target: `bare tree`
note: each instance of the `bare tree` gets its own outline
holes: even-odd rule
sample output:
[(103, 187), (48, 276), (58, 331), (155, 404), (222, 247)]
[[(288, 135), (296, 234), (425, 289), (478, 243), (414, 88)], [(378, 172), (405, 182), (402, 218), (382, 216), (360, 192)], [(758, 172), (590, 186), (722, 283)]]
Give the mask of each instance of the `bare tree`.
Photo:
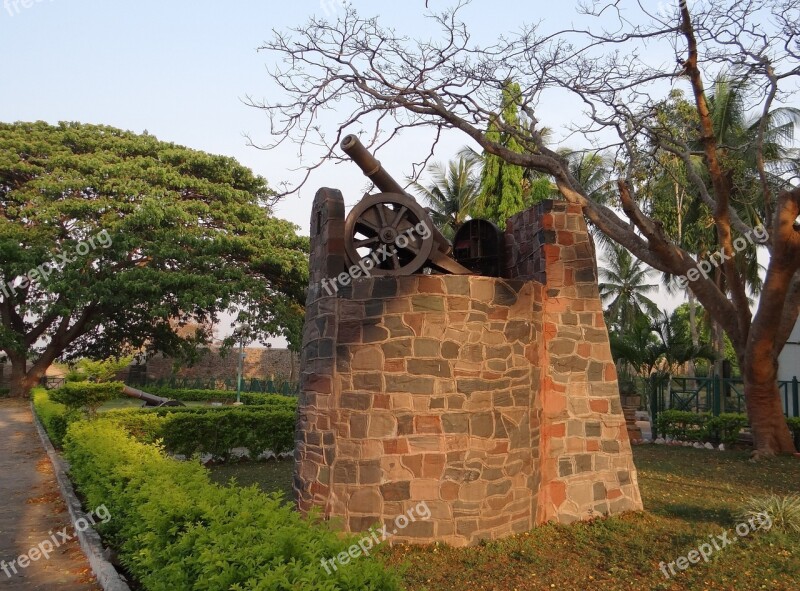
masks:
[[(442, 27), (440, 40), (413, 40), (349, 9), (335, 23), (313, 18), (303, 27), (276, 34), (263, 48), (283, 58), (271, 75), (289, 97), (285, 102), (253, 103), (268, 112), (275, 137), (321, 148), (320, 159), (308, 166), (308, 172), (326, 159), (340, 158), (335, 149), (342, 135), (367, 129), (362, 140), (378, 151), (405, 129), (423, 127), (432, 128), (431, 153), (445, 130), (462, 131), (484, 150), (512, 163), (551, 175), (564, 198), (583, 207), (584, 214), (604, 235), (628, 249), (633, 255), (664, 273), (689, 277), (689, 288), (731, 339), (743, 370), (747, 406), (757, 451), (764, 454), (795, 451), (785, 422), (777, 384), (777, 358), (800, 312), (800, 236), (794, 222), (800, 213), (800, 189), (787, 182), (776, 185), (763, 155), (766, 124), (761, 124), (756, 140), (759, 217), (770, 231), (763, 244), (770, 256), (759, 307), (752, 317), (743, 279), (734, 263), (737, 238), (754, 235), (754, 224), (744, 221), (732, 203), (732, 173), (714, 127), (705, 85), (722, 71), (748, 79), (748, 108), (765, 115), (797, 91), (800, 50), (800, 0), (753, 0), (694, 4), (691, 9), (681, 0), (672, 15), (658, 14), (640, 2), (605, 1), (581, 6), (584, 15), (597, 17), (598, 30), (568, 29), (545, 35), (538, 26), (527, 26), (485, 47), (476, 46), (458, 13), (464, 2), (442, 13), (429, 15)], [(696, 257), (669, 237), (647, 208), (642, 192), (641, 174), (660, 174), (658, 154), (671, 153), (685, 165), (692, 195), (712, 211), (720, 254), (715, 260), (725, 281), (698, 273)], [(569, 130), (586, 138), (594, 150), (603, 149), (616, 155), (616, 201), (610, 204), (596, 201), (571, 172), (566, 156), (543, 141), (537, 108), (544, 95), (556, 92), (571, 94), (584, 104), (583, 113), (570, 114)], [(520, 109), (528, 122), (523, 130), (507, 128), (525, 148), (524, 154), (513, 152), (487, 138), (488, 121), (496, 118), (499, 91), (510, 78), (522, 89)], [(691, 138), (664, 125), (658, 115), (672, 86), (685, 85), (695, 104), (697, 125)], [(329, 135), (319, 125), (319, 119), (332, 109), (339, 118), (339, 126)]]

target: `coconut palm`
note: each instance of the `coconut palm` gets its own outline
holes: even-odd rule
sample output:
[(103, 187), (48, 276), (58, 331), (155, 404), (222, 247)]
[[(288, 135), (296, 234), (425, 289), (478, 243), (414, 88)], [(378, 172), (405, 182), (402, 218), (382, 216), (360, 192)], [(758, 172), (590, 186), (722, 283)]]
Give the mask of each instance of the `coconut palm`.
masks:
[(470, 216), (481, 190), (479, 171), (480, 159), (463, 150), (455, 161), (450, 161), (446, 167), (439, 163), (432, 164), (429, 168), (431, 181), (427, 186), (414, 181), (411, 187), (429, 209), (433, 221), (446, 237), (451, 238), (460, 227)]
[(601, 298), (606, 307), (607, 320), (611, 326), (623, 333), (632, 327), (639, 316), (643, 315), (654, 319), (659, 313), (658, 306), (646, 295), (658, 290), (658, 284), (648, 282), (652, 271), (623, 247), (614, 243), (607, 244), (608, 254), (606, 265), (599, 268), (599, 277), (601, 281), (599, 285)]

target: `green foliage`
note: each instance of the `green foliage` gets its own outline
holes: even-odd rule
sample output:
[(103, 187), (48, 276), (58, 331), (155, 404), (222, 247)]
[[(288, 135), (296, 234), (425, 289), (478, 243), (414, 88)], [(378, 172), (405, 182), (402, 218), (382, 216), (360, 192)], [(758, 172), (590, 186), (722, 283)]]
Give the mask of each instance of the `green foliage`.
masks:
[(711, 417), (707, 420), (704, 426), (705, 435), (705, 439), (717, 443), (721, 442), (729, 446), (737, 441), (740, 431), (748, 425), (748, 420), (746, 415), (738, 413), (721, 413), (720, 415)]
[(321, 561), (345, 551), (354, 541), (353, 536), (340, 536), (318, 520), (304, 518), (276, 495), (265, 495), (254, 488), (224, 487), (210, 483), (207, 470), (193, 462), (180, 462), (166, 458), (158, 447), (137, 442), (120, 427), (109, 421), (79, 422), (70, 428), (65, 444), (65, 455), (70, 464), (73, 479), (89, 507), (105, 504), (113, 518), (100, 529), (118, 550), (123, 563), (147, 591), (285, 590), (294, 589), (327, 591), (346, 590), (394, 591), (400, 588), (398, 579), (372, 557), (361, 557), (328, 575), (321, 566)]
[[(254, 340), (273, 335), (285, 336), (295, 350), (300, 346), (308, 268), (308, 238), (296, 236), (297, 226), (271, 216), (269, 202), (273, 194), (265, 180), (231, 158), (213, 155), (106, 126), (64, 123), (55, 126), (41, 123), (0, 123), (0, 281), (17, 286), (8, 299), (10, 321), (0, 326), (0, 347), (14, 364), (25, 364), (24, 357), (45, 359), (118, 356), (146, 346), (178, 358), (192, 357), (209, 337), (208, 327), (221, 313), (235, 309), (248, 318)], [(64, 325), (71, 329), (56, 339), (55, 332)], [(175, 331), (192, 323), (198, 327), (195, 331)], [(44, 278), (42, 266), (56, 260)], [(31, 283), (26, 289), (19, 288), (22, 281)], [(73, 259), (65, 263), (59, 254)], [(42, 363), (34, 371), (43, 372)]]
[(102, 415), (104, 420), (108, 420), (123, 427), (145, 443), (160, 440), (168, 452), (190, 457), (196, 454), (210, 453), (214, 458), (228, 459), (234, 448), (247, 448), (251, 458), (255, 458), (263, 452), (268, 450), (278, 453), (291, 451), (294, 447), (295, 410), (279, 407), (201, 408), (162, 407), (157, 409), (131, 409), (111, 411)]
[(61, 404), (72, 410), (85, 409), (90, 416), (94, 416), (101, 405), (122, 395), (124, 384), (120, 382), (104, 382), (100, 383), (86, 382), (66, 382), (63, 386), (53, 391), (51, 395), (52, 400)]
[(50, 399), (49, 392), (42, 388), (37, 388), (32, 391), (32, 399), (35, 412), (42, 423), (52, 443), (57, 447), (61, 447), (68, 427), (71, 423), (82, 418), (82, 413), (74, 409), (70, 410), (64, 405)]
[(752, 519), (757, 523), (761, 523), (765, 512), (771, 521), (771, 527), (782, 532), (789, 532), (800, 533), (800, 494), (782, 495), (772, 495), (750, 498), (738, 515), (743, 522)]
[[(217, 390), (185, 389), (164, 387), (146, 386), (145, 391), (151, 394), (180, 401), (195, 401), (199, 402), (214, 401), (235, 401), (237, 392), (229, 390)], [(297, 398), (280, 394), (270, 394), (251, 392), (240, 392), (240, 401), (247, 405), (260, 405), (281, 406), (288, 409), (295, 409), (297, 405)]]
[(423, 199), (431, 214), (432, 220), (445, 237), (452, 239), (455, 233), (468, 218), (473, 211), (480, 192), (480, 182), (476, 175), (475, 170), (479, 163), (479, 157), (473, 151), (464, 149), (456, 161), (450, 161), (446, 168), (439, 162), (428, 167), (433, 181), (426, 186), (414, 181), (412, 186), (419, 197)]
[(711, 417), (708, 413), (700, 414), (689, 411), (667, 410), (659, 413), (656, 421), (657, 425), (658, 433), (664, 436), (669, 436), (684, 441), (699, 441), (703, 439), (705, 422)]
[(134, 361), (134, 355), (123, 357), (112, 357), (102, 360), (94, 360), (86, 358), (79, 359), (72, 370), (67, 374), (66, 379), (68, 382), (81, 381), (88, 381), (103, 382), (112, 381), (118, 373), (128, 367)]
[[(524, 168), (507, 162), (498, 156), (484, 152), (481, 180), (481, 191), (476, 204), (476, 216), (494, 221), (499, 227), (504, 228), (507, 219), (526, 208), (523, 189)], [(489, 123), (486, 135), (487, 140), (500, 144), (514, 152), (521, 154), (524, 150), (517, 137), (520, 128), (519, 111), (521, 92), (519, 85), (508, 79), (503, 86), (499, 116), (494, 116)]]
[[(709, 413), (696, 413), (689, 411), (667, 410), (659, 413), (656, 421), (658, 432), (664, 436), (670, 436), (683, 441), (708, 441), (730, 445), (736, 442), (740, 431), (748, 425), (748, 420), (746, 415), (742, 413), (722, 413), (716, 417)], [(786, 418), (787, 424), (791, 430), (800, 429), (800, 419), (794, 418)]]

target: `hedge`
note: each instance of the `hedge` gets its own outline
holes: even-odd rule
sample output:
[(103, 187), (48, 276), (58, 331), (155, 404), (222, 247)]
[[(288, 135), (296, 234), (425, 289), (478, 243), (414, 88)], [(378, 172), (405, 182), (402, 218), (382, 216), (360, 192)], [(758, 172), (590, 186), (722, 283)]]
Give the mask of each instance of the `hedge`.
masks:
[(101, 405), (122, 395), (124, 384), (120, 382), (102, 382), (96, 383), (83, 381), (81, 382), (67, 382), (61, 387), (52, 391), (50, 396), (53, 401), (62, 404), (71, 409), (86, 408), (92, 416)]
[(291, 451), (294, 447), (295, 411), (279, 408), (249, 407), (223, 408), (195, 408), (164, 407), (156, 409), (131, 409), (112, 411), (103, 414), (101, 420), (111, 421), (121, 426), (144, 442), (151, 442), (160, 439), (168, 452), (190, 457), (196, 453), (207, 453), (216, 458), (227, 459), (234, 448), (247, 448), (252, 459), (267, 450), (278, 453)]
[[(199, 402), (218, 401), (224, 402), (236, 400), (236, 391), (223, 390), (181, 389), (176, 388), (148, 386), (143, 390), (151, 394), (181, 401), (195, 401)], [(247, 405), (266, 405), (283, 404), (288, 408), (296, 408), (297, 398), (293, 396), (288, 396), (281, 394), (274, 394), (247, 392), (240, 392), (240, 401)]]
[(49, 393), (44, 388), (35, 388), (32, 392), (32, 398), (35, 411), (54, 445), (61, 447), (69, 424), (81, 418), (83, 414), (78, 410), (70, 410), (63, 404), (51, 400)]
[(348, 590), (399, 591), (399, 579), (373, 557), (361, 556), (328, 575), (321, 565), (322, 561), (347, 551), (356, 538), (341, 536), (317, 519), (303, 517), (281, 501), (279, 494), (267, 495), (254, 488), (227, 487), (211, 483), (207, 471), (197, 463), (172, 461), (156, 446), (138, 442), (112, 421), (101, 420), (92, 422), (80, 421), (70, 427), (65, 442), (65, 455), (71, 466), (71, 476), (91, 508), (105, 503), (112, 517), (100, 530), (118, 551), (122, 562), (146, 591), (242, 591), (291, 590), (324, 591)]
[[(664, 436), (670, 436), (682, 441), (710, 441), (729, 445), (736, 442), (740, 431), (748, 425), (747, 416), (743, 413), (723, 413), (715, 417), (710, 413), (696, 413), (689, 411), (667, 410), (658, 414), (657, 422), (658, 432)], [(800, 434), (800, 418), (787, 418), (787, 424), (793, 433), (796, 440)]]

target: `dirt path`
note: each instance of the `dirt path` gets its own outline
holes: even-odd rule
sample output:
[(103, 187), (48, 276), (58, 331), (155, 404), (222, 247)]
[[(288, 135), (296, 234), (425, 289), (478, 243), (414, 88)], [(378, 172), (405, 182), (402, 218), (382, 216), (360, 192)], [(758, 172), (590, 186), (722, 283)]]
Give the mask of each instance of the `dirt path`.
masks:
[[(0, 589), (11, 591), (98, 591), (102, 588), (96, 583), (86, 558), (80, 548), (65, 506), (60, 496), (52, 467), (33, 425), (30, 407), (27, 401), (0, 399), (0, 505)], [(19, 563), (19, 557), (25, 554), (37, 559), (23, 568)], [(41, 550), (48, 551), (48, 542), (53, 548), (48, 560), (41, 557)], [(73, 539), (64, 542), (57, 532), (64, 532)]]

